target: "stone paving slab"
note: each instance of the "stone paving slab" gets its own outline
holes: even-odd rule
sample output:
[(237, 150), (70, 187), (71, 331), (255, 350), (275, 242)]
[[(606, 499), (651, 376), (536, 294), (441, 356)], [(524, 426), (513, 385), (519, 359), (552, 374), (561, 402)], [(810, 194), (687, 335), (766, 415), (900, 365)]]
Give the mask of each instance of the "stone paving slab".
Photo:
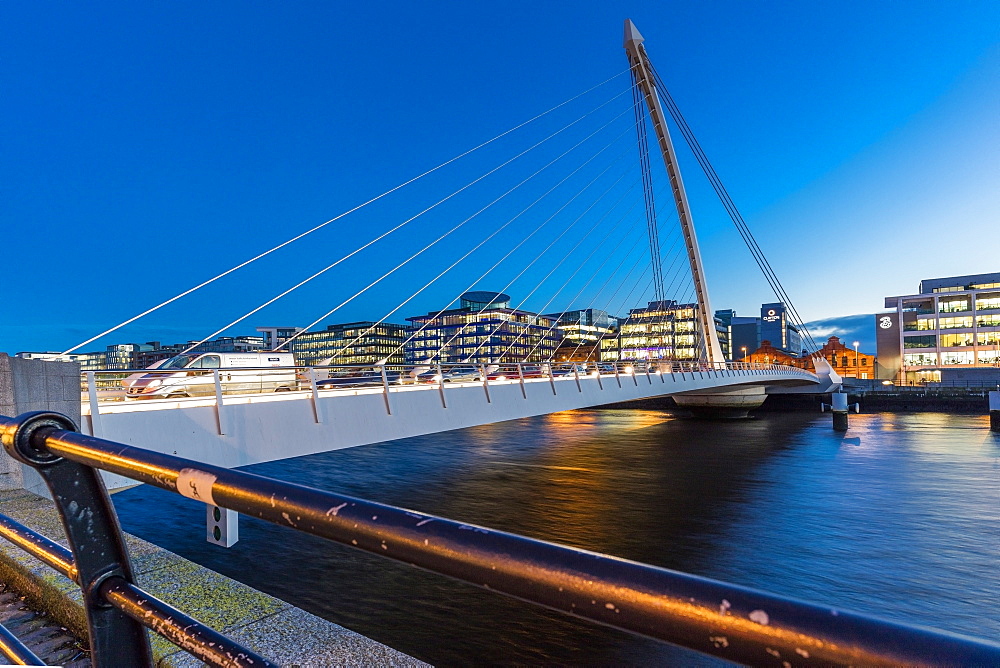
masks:
[[(138, 584), (150, 594), (170, 604), (269, 659), (290, 666), (424, 666), (428, 665), (393, 649), (203, 567), (136, 537), (125, 534)], [(86, 637), (86, 623), (82, 607), (82, 595), (77, 585), (5, 540), (0, 539), (0, 579), (77, 636)], [(0, 491), (0, 512), (65, 546), (66, 542), (59, 518), (52, 502), (22, 490)], [(156, 634), (149, 633), (157, 667), (196, 666), (204, 664)]]

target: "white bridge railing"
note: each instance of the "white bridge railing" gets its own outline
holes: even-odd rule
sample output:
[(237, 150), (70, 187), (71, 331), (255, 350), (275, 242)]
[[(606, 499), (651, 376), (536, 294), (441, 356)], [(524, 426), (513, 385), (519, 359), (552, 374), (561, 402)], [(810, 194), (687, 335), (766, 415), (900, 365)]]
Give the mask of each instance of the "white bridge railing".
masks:
[[(195, 456), (219, 466), (232, 467), (581, 408), (683, 393), (724, 393), (757, 387), (823, 386), (823, 378), (803, 369), (768, 364), (673, 362), (623, 363), (428, 364), (404, 366), (353, 365), (349, 366), (99, 371), (85, 372), (82, 412), (85, 417), (82, 427), (92, 435), (128, 443), (141, 441), (152, 450)], [(185, 434), (182, 446), (176, 434)]]
[(434, 363), (403, 365), (341, 365), (306, 367), (258, 367), (254, 368), (101, 370), (84, 372), (82, 380), (82, 401), (93, 415), (98, 404), (122, 402), (177, 400), (192, 398), (220, 398), (224, 396), (286, 392), (309, 392), (315, 395), (328, 395), (339, 392), (382, 390), (386, 395), (397, 390), (425, 389), (442, 391), (446, 384), (481, 384), (487, 394), (492, 384), (548, 382), (555, 393), (555, 383), (569, 380), (579, 385), (582, 380), (594, 378), (602, 390), (606, 382), (621, 388), (622, 381), (630, 383), (664, 381), (669, 376), (681, 379), (708, 374), (744, 377), (757, 374), (792, 373), (807, 378), (813, 374), (799, 368), (780, 365), (736, 362), (717, 363), (658, 360), (652, 361), (581, 363)]

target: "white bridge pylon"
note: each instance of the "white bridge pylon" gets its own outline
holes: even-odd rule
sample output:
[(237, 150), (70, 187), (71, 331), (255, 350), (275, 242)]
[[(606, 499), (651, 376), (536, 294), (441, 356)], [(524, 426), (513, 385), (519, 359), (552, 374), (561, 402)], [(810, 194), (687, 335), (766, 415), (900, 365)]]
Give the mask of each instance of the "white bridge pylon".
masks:
[(699, 309), (699, 317), (705, 343), (705, 359), (711, 363), (717, 363), (725, 360), (715, 327), (713, 311), (710, 306), (709, 295), (692, 215), (674, 147), (669, 132), (666, 118), (651, 70), (651, 65), (642, 43), (644, 39), (631, 20), (626, 20), (624, 30), (624, 45), (636, 84), (640, 89), (652, 122), (653, 128), (668, 177), (687, 253)]
[(688, 393), (704, 394), (770, 388), (777, 391), (808, 387), (817, 392), (828, 390), (829, 379), (798, 368), (736, 363), (712, 365), (694, 363), (672, 373), (625, 366), (616, 373), (591, 374), (575, 373), (554, 377), (363, 388), (236, 395), (89, 404), (98, 413), (84, 419), (84, 431), (95, 436), (225, 467), (241, 466), (527, 417), (639, 399)]

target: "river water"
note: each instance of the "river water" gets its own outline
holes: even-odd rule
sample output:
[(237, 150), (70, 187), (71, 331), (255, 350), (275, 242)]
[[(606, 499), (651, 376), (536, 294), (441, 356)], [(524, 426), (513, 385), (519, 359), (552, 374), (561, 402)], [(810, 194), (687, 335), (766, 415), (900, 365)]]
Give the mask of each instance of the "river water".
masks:
[[(645, 410), (581, 410), (354, 448), (249, 467), (256, 473), (713, 578), (831, 606), (987, 638), (1000, 638), (1000, 436), (988, 431), (988, 418), (925, 413), (852, 415), (847, 435), (833, 433), (829, 415), (764, 413), (758, 419), (717, 422), (677, 419), (668, 412)], [(435, 665), (719, 665), (715, 660), (571, 618), (280, 527), (241, 516), (240, 542), (228, 550), (205, 543), (203, 505), (144, 485), (113, 496), (125, 530), (307, 610)]]

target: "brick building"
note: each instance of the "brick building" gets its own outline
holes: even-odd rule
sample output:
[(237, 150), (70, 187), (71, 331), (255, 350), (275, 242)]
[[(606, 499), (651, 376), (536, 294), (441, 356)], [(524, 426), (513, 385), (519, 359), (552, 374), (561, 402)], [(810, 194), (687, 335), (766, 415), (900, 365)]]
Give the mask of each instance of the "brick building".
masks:
[[(836, 373), (843, 378), (874, 378), (875, 356), (855, 350), (841, 342), (839, 337), (831, 336), (826, 343), (816, 354), (826, 359), (831, 365)], [(813, 356), (794, 357), (785, 352), (774, 347), (769, 340), (763, 340), (759, 348), (742, 361), (767, 364), (780, 364), (814, 371)]]

